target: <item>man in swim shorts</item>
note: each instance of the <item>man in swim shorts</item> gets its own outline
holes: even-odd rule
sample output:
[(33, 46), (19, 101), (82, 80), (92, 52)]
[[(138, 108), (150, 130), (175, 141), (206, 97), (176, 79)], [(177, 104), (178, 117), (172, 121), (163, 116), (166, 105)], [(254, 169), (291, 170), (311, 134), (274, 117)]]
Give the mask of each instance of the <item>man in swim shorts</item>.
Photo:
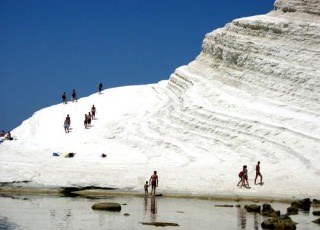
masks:
[(150, 192), (151, 196), (153, 191), (155, 196), (156, 194), (156, 187), (158, 187), (158, 179), (157, 170), (156, 172), (155, 170), (153, 175), (151, 175), (149, 182), (150, 185), (151, 183), (151, 194)]

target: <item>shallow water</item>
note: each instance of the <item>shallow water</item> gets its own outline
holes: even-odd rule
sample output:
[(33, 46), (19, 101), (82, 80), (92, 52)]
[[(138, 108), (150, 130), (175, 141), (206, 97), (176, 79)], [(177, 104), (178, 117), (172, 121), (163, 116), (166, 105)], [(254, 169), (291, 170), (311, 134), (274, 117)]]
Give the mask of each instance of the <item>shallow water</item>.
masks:
[[(244, 203), (220, 201), (176, 198), (154, 197), (113, 196), (96, 199), (44, 196), (13, 196), (9, 197), (0, 197), (0, 229), (20, 230), (35, 229), (64, 229), (68, 230), (79, 229), (85, 230), (116, 229), (211, 229), (261, 229), (261, 223), (265, 218), (259, 214), (249, 213), (243, 208), (245, 204), (250, 204), (253, 202), (242, 202)], [(299, 223), (296, 229), (316, 229), (320, 227), (310, 221), (317, 219), (312, 213), (313, 209), (306, 213), (300, 212), (299, 215), (291, 216), (294, 221)], [(96, 211), (91, 209), (92, 205), (101, 202), (115, 202), (120, 203), (122, 208), (121, 212), (116, 212)], [(147, 225), (143, 225), (142, 222), (156, 222), (167, 222), (180, 224), (178, 227), (166, 226), (168, 227), (158, 227)], [(277, 203), (271, 203), (272, 207), (284, 214), (289, 204)], [(219, 207), (216, 205), (233, 205), (233, 207)], [(236, 207), (236, 205), (241, 205), (241, 207)]]

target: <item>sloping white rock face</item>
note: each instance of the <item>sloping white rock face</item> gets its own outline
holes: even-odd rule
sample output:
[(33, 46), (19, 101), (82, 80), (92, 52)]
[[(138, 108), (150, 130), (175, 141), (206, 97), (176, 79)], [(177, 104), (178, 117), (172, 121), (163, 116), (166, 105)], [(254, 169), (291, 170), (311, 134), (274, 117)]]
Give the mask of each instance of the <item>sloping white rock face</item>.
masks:
[[(225, 185), (224, 175), (234, 171), (228, 161), (240, 163), (233, 167), (240, 168), (244, 164), (251, 164), (252, 175), (254, 163), (259, 160), (266, 163), (271, 181), (286, 181), (283, 189), (296, 191), (297, 183), (312, 193), (320, 189), (320, 182), (316, 180), (320, 175), (320, 16), (320, 1), (284, 0), (275, 2), (275, 10), (266, 15), (236, 19), (222, 28), (206, 34), (200, 55), (188, 65), (178, 68), (170, 77), (167, 87), (167, 98), (154, 114), (143, 116), (143, 121), (135, 118), (138, 128), (128, 135), (123, 136), (123, 140), (128, 140), (128, 144), (133, 146), (144, 145), (147, 152), (162, 149), (169, 154), (178, 153), (189, 157), (189, 162), (184, 164), (190, 168), (191, 173), (201, 173), (201, 169), (193, 167), (194, 154), (201, 158), (214, 168), (214, 190)], [(308, 171), (309, 175), (307, 181), (302, 174), (291, 176), (296, 170)], [(123, 126), (130, 125), (131, 120)], [(185, 171), (186, 178), (190, 175)]]
[[(319, 101), (320, 89), (320, 18), (318, 14), (320, 10), (320, 1), (276, 1), (276, 10), (264, 15), (238, 19), (228, 24), (224, 28), (216, 30), (206, 35), (201, 53), (195, 61), (186, 66), (180, 68), (171, 76), (168, 88), (179, 97), (186, 108), (197, 108), (198, 118), (204, 114), (208, 118), (205, 126), (212, 134), (211, 138), (219, 140), (240, 153), (237, 149), (242, 142), (240, 133), (251, 136), (247, 142), (259, 156), (262, 150), (266, 154), (274, 151), (270, 149), (280, 149), (292, 154), (306, 155), (319, 154), (320, 129), (319, 125), (320, 105)], [(194, 101), (188, 96), (191, 91), (195, 91), (202, 96), (202, 100)], [(309, 142), (308, 152), (300, 147)], [(312, 157), (304, 162), (312, 161)], [(273, 147), (266, 147), (268, 144)], [(246, 154), (247, 150), (242, 153)]]

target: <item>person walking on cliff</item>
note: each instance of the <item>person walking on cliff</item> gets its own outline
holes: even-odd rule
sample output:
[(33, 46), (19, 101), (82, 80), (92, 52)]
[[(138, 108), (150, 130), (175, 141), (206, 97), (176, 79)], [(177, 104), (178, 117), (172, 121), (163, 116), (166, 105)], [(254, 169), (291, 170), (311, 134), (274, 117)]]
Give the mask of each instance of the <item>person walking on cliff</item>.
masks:
[(62, 96), (62, 98), (63, 104), (67, 104), (67, 99), (65, 91)]
[(96, 119), (95, 118), (96, 110), (96, 108), (93, 104), (91, 108), (92, 120)]
[(100, 82), (98, 86), (98, 92), (100, 95), (103, 87), (103, 84)]
[(88, 127), (91, 127), (91, 123), (92, 117), (91, 113), (89, 112), (87, 116), (87, 121)]
[(75, 90), (76, 89), (73, 89), (72, 94), (72, 98), (71, 99), (73, 103), (74, 101), (77, 102), (77, 94)]
[(65, 119), (64, 124), (64, 129), (67, 134), (70, 130), (71, 119), (69, 115), (69, 113)]
[(85, 113), (84, 124), (85, 129), (89, 128), (88, 127), (88, 115), (86, 114)]

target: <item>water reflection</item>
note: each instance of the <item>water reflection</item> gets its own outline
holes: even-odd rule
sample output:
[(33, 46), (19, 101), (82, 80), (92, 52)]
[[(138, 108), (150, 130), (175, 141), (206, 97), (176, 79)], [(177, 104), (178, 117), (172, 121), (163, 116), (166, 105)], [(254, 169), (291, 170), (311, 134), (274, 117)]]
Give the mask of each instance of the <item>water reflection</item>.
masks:
[(238, 209), (238, 226), (239, 226), (241, 230), (245, 230), (246, 228), (247, 217), (246, 216), (247, 212), (245, 208), (241, 207), (239, 208)]
[[(96, 203), (105, 202), (105, 199), (95, 200), (91, 199), (75, 198), (43, 197), (32, 196), (28, 199), (23, 199), (0, 197), (0, 229), (9, 229), (13, 230), (28, 229), (61, 229), (66, 230), (81, 229), (85, 230), (90, 229), (100, 230), (109, 229), (125, 230), (130, 229), (147, 229), (141, 222), (167, 222), (178, 223), (182, 229), (243, 229), (261, 229), (261, 222), (264, 218), (260, 214), (254, 213), (248, 213), (241, 203), (241, 208), (228, 208), (214, 207), (218, 204), (235, 204), (235, 202), (228, 202), (187, 199), (177, 199), (153, 196), (137, 197), (113, 197), (112, 201), (120, 203), (125, 203), (128, 205), (123, 205), (120, 213), (97, 211), (91, 209), (92, 205)], [(310, 226), (314, 216), (300, 212), (299, 215), (295, 215), (293, 220), (299, 223), (299, 229), (311, 229)], [(287, 204), (274, 204), (276, 209), (286, 210)], [(131, 214), (125, 217), (124, 213)]]
[(151, 221), (154, 222), (156, 221), (157, 207), (157, 205), (156, 196), (152, 196), (148, 197), (147, 194), (144, 198), (144, 207), (145, 215), (148, 214), (148, 201), (150, 198), (150, 213)]
[(144, 214), (146, 215), (147, 214), (148, 206), (148, 195), (145, 195), (144, 200), (144, 212), (145, 210)]
[(254, 213), (254, 229), (257, 230), (259, 229), (261, 221), (261, 215), (257, 213)]
[(60, 210), (51, 209), (49, 210), (50, 222), (50, 226), (54, 226), (58, 229), (72, 229), (72, 225), (73, 219), (72, 209), (68, 208), (70, 209), (66, 209), (62, 210), (62, 214), (61, 212), (59, 213)]
[(0, 230), (16, 230), (21, 229), (23, 228), (18, 225), (14, 223), (9, 221), (7, 217), (1, 217), (0, 215)]
[(156, 202), (156, 198), (157, 197), (153, 196), (151, 198), (151, 212), (152, 214), (156, 214), (157, 212)]
[(249, 213), (249, 218), (247, 215), (247, 211), (244, 207), (240, 207), (239, 209), (238, 207), (238, 225), (241, 230), (246, 230), (247, 228), (247, 222), (252, 214), (253, 218), (253, 228), (251, 229), (258, 230), (260, 229), (261, 218), (261, 215), (257, 213)]

